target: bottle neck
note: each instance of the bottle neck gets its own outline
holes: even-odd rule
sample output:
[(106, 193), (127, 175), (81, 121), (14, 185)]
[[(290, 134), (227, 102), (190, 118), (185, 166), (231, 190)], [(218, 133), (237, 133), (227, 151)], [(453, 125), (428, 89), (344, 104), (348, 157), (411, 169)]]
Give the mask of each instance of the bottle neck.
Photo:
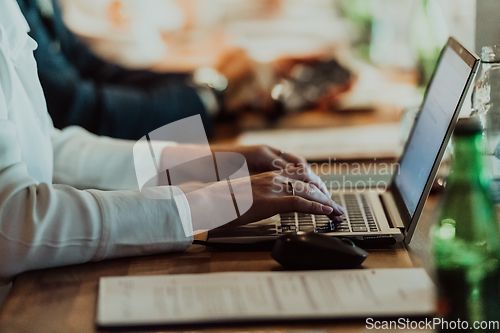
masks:
[(483, 142), (482, 133), (474, 135), (454, 136), (454, 149), (453, 172), (450, 178), (450, 182), (454, 180), (475, 178), (480, 181), (482, 185), (487, 186), (487, 178), (483, 166)]

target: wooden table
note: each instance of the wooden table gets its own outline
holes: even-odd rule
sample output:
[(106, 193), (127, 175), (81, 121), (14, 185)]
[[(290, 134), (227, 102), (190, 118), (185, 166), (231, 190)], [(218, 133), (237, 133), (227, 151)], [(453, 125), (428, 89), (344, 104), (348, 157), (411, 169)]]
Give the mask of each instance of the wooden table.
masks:
[[(272, 259), (269, 252), (223, 252), (209, 249), (199, 245), (193, 245), (186, 252), (120, 259), (23, 273), (16, 278), (11, 292), (4, 307), (0, 311), (0, 333), (21, 332), (96, 332), (95, 321), (98, 284), (99, 277), (108, 276), (178, 274), (236, 271), (263, 271), (282, 270), (281, 266)], [(430, 200), (424, 211), (424, 215), (420, 223), (409, 251), (401, 244), (388, 249), (370, 250), (370, 255), (363, 265), (364, 268), (405, 268), (421, 266), (427, 250), (427, 231), (435, 200)], [(226, 326), (196, 327), (189, 330), (212, 331), (274, 331), (281, 332), (293, 330), (304, 331), (322, 331), (351, 332), (366, 331), (364, 320), (357, 320), (314, 323), (265, 325), (254, 325), (250, 327)]]

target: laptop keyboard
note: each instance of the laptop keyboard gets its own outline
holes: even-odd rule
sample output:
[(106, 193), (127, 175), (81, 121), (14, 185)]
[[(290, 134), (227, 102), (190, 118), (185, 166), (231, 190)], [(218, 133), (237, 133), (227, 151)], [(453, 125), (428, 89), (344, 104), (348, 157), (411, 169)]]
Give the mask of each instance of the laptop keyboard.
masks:
[(375, 232), (379, 230), (376, 223), (371, 209), (368, 203), (366, 196), (361, 193), (350, 194), (333, 194), (331, 198), (345, 208), (347, 212), (343, 217), (343, 222), (332, 222), (326, 215), (316, 215), (300, 213), (288, 213), (280, 215), (281, 221), (281, 226), (277, 228), (279, 233), (293, 233), (298, 231), (323, 233), (334, 232)]

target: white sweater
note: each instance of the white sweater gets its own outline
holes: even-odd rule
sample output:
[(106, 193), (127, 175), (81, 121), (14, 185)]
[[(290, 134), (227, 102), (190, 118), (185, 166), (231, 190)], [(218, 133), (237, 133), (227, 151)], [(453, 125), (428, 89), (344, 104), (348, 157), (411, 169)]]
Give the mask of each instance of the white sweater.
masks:
[[(149, 200), (140, 194), (135, 176), (132, 149), (134, 142), (122, 141), (93, 135), (78, 127), (68, 128), (62, 131), (54, 129), (46, 108), (44, 97), (37, 75), (33, 54), (36, 44), (27, 34), (29, 28), (15, 0), (1, 0), (0, 5), (0, 281), (7, 282), (16, 274), (28, 270), (78, 263), (116, 257), (182, 250), (191, 244), (192, 238), (186, 237), (177, 211), (185, 212), (190, 210), (185, 196), (176, 196), (176, 200)], [(119, 191), (98, 191), (91, 188)]]

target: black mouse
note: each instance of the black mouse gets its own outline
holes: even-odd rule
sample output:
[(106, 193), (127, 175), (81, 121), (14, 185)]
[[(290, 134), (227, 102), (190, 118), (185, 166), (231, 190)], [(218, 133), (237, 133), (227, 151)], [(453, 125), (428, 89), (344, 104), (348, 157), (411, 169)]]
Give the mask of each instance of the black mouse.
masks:
[(303, 233), (299, 232), (295, 234), (287, 234), (278, 238), (272, 250), (271, 254), (272, 258), (288, 269), (302, 270), (315, 269), (332, 269), (351, 268), (358, 267), (365, 260), (368, 255), (366, 251), (357, 246), (351, 241), (344, 238), (342, 239), (321, 234), (315, 233)]

